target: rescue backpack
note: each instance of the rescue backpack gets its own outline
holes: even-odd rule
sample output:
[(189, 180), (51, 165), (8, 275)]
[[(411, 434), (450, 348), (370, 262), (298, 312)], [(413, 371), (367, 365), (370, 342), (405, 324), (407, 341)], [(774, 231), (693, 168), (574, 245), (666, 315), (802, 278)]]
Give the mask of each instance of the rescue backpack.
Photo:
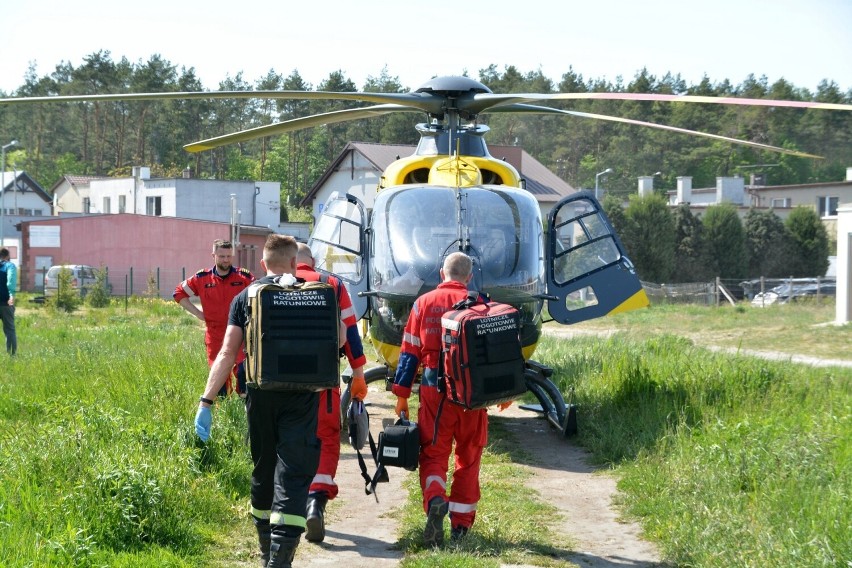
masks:
[(469, 409), (477, 409), (504, 402), (515, 400), (527, 391), (525, 376), (525, 364), (520, 337), (521, 320), (519, 311), (511, 305), (471, 298), (459, 302), (442, 316), (442, 351), (440, 359), (440, 368), (443, 376), (439, 379), (439, 387), (444, 390), (449, 401)]
[(339, 313), (335, 288), (326, 282), (310, 282), (298, 281), (293, 284), (283, 284), (279, 278), (272, 283), (252, 283), (248, 289), (248, 317), (246, 327), (246, 356), (245, 367), (247, 384), (254, 384), (261, 389), (281, 391), (320, 391), (339, 386)]

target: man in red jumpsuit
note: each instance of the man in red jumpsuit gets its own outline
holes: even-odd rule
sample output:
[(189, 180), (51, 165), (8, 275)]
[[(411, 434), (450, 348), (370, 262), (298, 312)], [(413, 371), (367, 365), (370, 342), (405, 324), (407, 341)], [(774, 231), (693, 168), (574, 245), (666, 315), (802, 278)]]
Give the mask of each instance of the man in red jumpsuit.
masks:
[[(321, 442), (321, 450), (319, 466), (310, 487), (306, 513), (306, 539), (311, 542), (323, 542), (325, 534), (324, 516), (326, 503), (338, 495), (338, 487), (334, 480), (338, 465), (340, 450), (341, 416), (340, 407), (340, 387), (320, 392), (317, 436)], [(341, 319), (346, 327), (346, 341), (344, 345), (344, 351), (352, 371), (352, 382), (350, 388), (351, 400), (364, 400), (367, 394), (367, 388), (364, 376), (364, 367), (366, 360), (351, 299), (343, 283), (333, 276), (328, 276), (327, 281), (336, 289)], [(314, 259), (310, 249), (305, 243), (299, 243), (298, 247), (296, 276), (307, 281), (318, 281), (322, 277), (314, 268)]]
[[(419, 471), (424, 510), (428, 516), (424, 530), (424, 541), (427, 546), (442, 545), (444, 538), (443, 520), (449, 511), (451, 522), (451, 539), (456, 540), (462, 538), (473, 524), (480, 495), (479, 473), (482, 453), (487, 441), (488, 422), (486, 409), (468, 410), (452, 403), (443, 403), (444, 393), (438, 391), (438, 368), (441, 351), (441, 317), (455, 304), (468, 296), (467, 285), (472, 277), (472, 261), (465, 253), (457, 252), (447, 256), (440, 272), (442, 281), (436, 289), (421, 296), (415, 301), (406, 324), (392, 391), (398, 398), (395, 413), (405, 412), (408, 417), (408, 400), (418, 368), (423, 367), (419, 391), (420, 403), (418, 416), (421, 450), (419, 458)], [(455, 440), (455, 468), (449, 496), (447, 490), (448, 462), (452, 449)]]
[[(232, 300), (254, 280), (254, 276), (246, 269), (232, 266), (233, 250), (231, 242), (219, 239), (214, 241), (212, 254), (215, 263), (212, 268), (200, 270), (194, 275), (178, 284), (173, 294), (174, 300), (189, 313), (206, 324), (205, 342), (209, 367), (213, 364), (222, 345), (228, 321), (229, 308)], [(245, 392), (245, 377), (243, 367), (245, 354), (240, 350), (232, 372), (219, 392), (219, 396), (225, 396), (233, 392), (240, 394)], [(196, 297), (200, 300), (201, 310), (191, 300)]]

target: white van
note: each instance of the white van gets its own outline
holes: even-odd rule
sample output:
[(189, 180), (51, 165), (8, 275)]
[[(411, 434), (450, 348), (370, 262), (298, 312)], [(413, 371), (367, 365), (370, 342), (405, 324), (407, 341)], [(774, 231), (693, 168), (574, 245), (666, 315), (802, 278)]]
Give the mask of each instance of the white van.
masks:
[(88, 289), (94, 285), (96, 281), (95, 272), (93, 267), (85, 265), (56, 265), (50, 267), (45, 275), (44, 284), (44, 293), (47, 298), (56, 294), (58, 289), (59, 275), (61, 270), (65, 269), (69, 271), (71, 276), (71, 287), (80, 293), (81, 297), (85, 297)]

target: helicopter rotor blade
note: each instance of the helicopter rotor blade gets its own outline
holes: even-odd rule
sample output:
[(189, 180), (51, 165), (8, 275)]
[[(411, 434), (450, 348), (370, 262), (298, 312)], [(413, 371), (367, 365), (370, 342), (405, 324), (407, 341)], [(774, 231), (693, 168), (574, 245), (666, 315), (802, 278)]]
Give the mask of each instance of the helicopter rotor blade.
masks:
[(679, 102), (731, 105), (776, 107), (852, 111), (852, 105), (848, 104), (818, 102), (814, 101), (801, 101), (728, 97), (642, 93), (611, 93), (596, 92), (592, 93), (563, 93), (541, 94), (530, 93), (520, 94), (503, 94), (483, 93), (474, 95), (473, 101), (465, 108), (473, 112), (481, 112), (508, 104), (563, 100), (607, 100)]
[(808, 158), (823, 159), (823, 157), (798, 151), (740, 139), (649, 122), (626, 118), (575, 111), (562, 110), (543, 106), (523, 104), (514, 104), (490, 108), (487, 113), (501, 113), (505, 112), (518, 113), (528, 113), (569, 115), (600, 120), (630, 124), (648, 127), (701, 137), (709, 138), (795, 156)]
[(81, 102), (195, 100), (229, 99), (308, 100), (346, 100), (384, 104), (395, 104), (407, 106), (429, 113), (440, 113), (445, 99), (428, 93), (403, 93), (304, 91), (248, 90), (250, 91), (207, 91), (97, 94), (0, 98), (0, 104), (58, 103)]
[(183, 149), (195, 153), (226, 145), (284, 133), (312, 127), (374, 117), (396, 112), (420, 112), (420, 109), (394, 104), (388, 104), (354, 109), (346, 109), (299, 118), (258, 127), (187, 144)]

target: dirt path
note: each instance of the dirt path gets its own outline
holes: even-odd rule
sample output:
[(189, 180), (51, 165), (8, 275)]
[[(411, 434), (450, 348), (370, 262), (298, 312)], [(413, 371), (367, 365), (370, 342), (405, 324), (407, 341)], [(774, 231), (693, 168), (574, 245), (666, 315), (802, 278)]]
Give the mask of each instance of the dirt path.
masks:
[[(582, 567), (596, 568), (653, 567), (660, 560), (653, 546), (640, 539), (638, 525), (621, 521), (611, 502), (616, 491), (614, 478), (596, 471), (587, 464), (585, 451), (559, 436), (540, 416), (513, 406), (493, 419), (502, 421), (509, 433), (523, 442), (531, 457), (528, 463), (518, 463), (534, 473), (529, 482), (545, 501), (557, 507), (561, 515), (553, 521), (554, 530), (577, 542), (576, 550), (570, 551), (564, 559)], [(327, 537), (321, 545), (303, 542), (298, 551), (296, 564), (301, 567), (339, 566), (380, 568), (397, 566), (404, 554), (396, 548), (398, 521), (393, 513), (404, 504), (406, 494), (400, 483), (410, 473), (397, 469), (390, 470), (390, 483), (378, 485), (379, 503), (363, 492), (363, 482), (354, 449), (343, 443), (337, 481), (341, 488), (338, 498), (330, 503), (327, 512)], [(376, 437), (381, 428), (382, 418), (393, 418), (394, 399), (377, 385), (370, 385), (369, 407), (372, 432)]]

